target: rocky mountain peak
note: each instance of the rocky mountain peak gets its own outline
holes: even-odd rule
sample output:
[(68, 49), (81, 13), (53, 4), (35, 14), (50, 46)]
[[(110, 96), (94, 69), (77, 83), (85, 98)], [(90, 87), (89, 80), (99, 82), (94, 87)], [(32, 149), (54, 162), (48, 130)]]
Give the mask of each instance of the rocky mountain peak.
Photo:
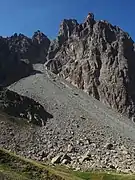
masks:
[(134, 42), (128, 34), (118, 27), (113, 25), (108, 22), (103, 20), (97, 21), (94, 18), (94, 14), (90, 13), (82, 24), (78, 24), (76, 20), (64, 20), (60, 27), (58, 38), (61, 36), (61, 43), (58, 43), (58, 41), (54, 41), (48, 54), (52, 54), (48, 57), (48, 61), (47, 68), (58, 74), (67, 80), (74, 85), (83, 90), (97, 99), (111, 107), (118, 110), (118, 111), (127, 115), (130, 117), (135, 115), (135, 74), (133, 70), (135, 67), (135, 60)]
[(88, 14), (84, 22), (84, 23), (88, 23), (89, 24), (95, 22), (94, 15), (93, 13), (88, 13)]
[(32, 72), (32, 64), (39, 63), (45, 63), (48, 50), (50, 44), (50, 40), (48, 39), (46, 35), (39, 31), (38, 31), (36, 32), (35, 32), (32, 38), (32, 39), (22, 34), (18, 34), (16, 33), (10, 37), (1, 37), (0, 40), (0, 84), (3, 86), (7, 85), (23, 77), (30, 75)]
[(64, 19), (61, 24), (60, 26), (59, 35), (58, 33), (60, 43), (62, 43), (66, 41), (71, 35), (72, 34), (74, 29), (76, 28), (78, 24), (77, 20), (73, 19)]
[(32, 38), (32, 39), (33, 42), (37, 42), (39, 44), (44, 44), (48, 46), (49, 46), (50, 42), (50, 41), (44, 33), (43, 33), (39, 30), (35, 32)]

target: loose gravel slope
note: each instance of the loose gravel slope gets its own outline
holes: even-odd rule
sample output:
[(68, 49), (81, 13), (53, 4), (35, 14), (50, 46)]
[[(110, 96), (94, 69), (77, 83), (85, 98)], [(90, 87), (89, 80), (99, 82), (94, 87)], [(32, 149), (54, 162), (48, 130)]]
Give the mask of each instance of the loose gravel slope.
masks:
[[(54, 118), (48, 120), (46, 126), (42, 127), (35, 127), (36, 129), (34, 136), (36, 136), (38, 140), (38, 144), (36, 141), (36, 147), (33, 152), (29, 146), (25, 149), (24, 154), (28, 155), (35, 159), (41, 157), (40, 155), (43, 150), (48, 154), (52, 154), (48, 157), (50, 158), (61, 152), (68, 152), (72, 159), (72, 166), (82, 168), (112, 168), (126, 172), (131, 171), (135, 171), (135, 163), (132, 161), (135, 157), (134, 147), (135, 137), (135, 126), (133, 122), (108, 108), (98, 101), (91, 97), (86, 94), (80, 90), (74, 87), (64, 80), (44, 69), (43, 65), (37, 64), (34, 69), (42, 71), (38, 74), (32, 75), (26, 78), (22, 79), (16, 83), (12, 84), (9, 89), (18, 93), (22, 95), (30, 97), (37, 101), (44, 106), (47, 111), (52, 114)], [(79, 160), (88, 150), (91, 154), (91, 161), (85, 161), (80, 164)], [(107, 156), (109, 160), (105, 160)]]

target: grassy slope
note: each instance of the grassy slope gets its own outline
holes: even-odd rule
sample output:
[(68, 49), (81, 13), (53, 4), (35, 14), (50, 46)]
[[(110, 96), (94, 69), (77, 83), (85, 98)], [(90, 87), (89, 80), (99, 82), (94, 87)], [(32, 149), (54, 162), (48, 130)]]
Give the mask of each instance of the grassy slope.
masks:
[(81, 172), (77, 172), (67, 169), (66, 168), (61, 166), (51, 167), (46, 166), (38, 163), (34, 161), (25, 159), (8, 152), (8, 151), (0, 149), (0, 180), (32, 180), (30, 179), (37, 180), (135, 180), (135, 176), (133, 175), (129, 175), (110, 173), (87, 172), (85, 173)]
[[(37, 180), (43, 179), (44, 180), (61, 180), (64, 179), (56, 175), (50, 171), (48, 170), (43, 166), (33, 161), (27, 160), (25, 159), (10, 153), (4, 150), (0, 149), (0, 173), (2, 178), (2, 176), (6, 179), (12, 180), (28, 180), (32, 179)], [(1, 180), (3, 178), (0, 179)]]

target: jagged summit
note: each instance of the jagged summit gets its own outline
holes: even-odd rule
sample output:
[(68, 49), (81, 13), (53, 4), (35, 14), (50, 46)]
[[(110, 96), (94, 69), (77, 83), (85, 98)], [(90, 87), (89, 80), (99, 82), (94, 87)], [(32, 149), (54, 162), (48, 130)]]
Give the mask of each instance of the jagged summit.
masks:
[(134, 43), (130, 36), (125, 32), (118, 27), (110, 24), (109, 22), (101, 20), (100, 21), (96, 21), (93, 14), (89, 13), (84, 22), (80, 24), (77, 23), (77, 21), (67, 20), (62, 23), (58, 37), (61, 41), (54, 41), (50, 46), (48, 53), (48, 63), (46, 63), (48, 68), (49, 69), (58, 74), (79, 88), (83, 90), (97, 99), (117, 110), (122, 113), (126, 114), (130, 117), (135, 115), (135, 97), (134, 93), (135, 89), (135, 74), (133, 69), (135, 68), (135, 58)]

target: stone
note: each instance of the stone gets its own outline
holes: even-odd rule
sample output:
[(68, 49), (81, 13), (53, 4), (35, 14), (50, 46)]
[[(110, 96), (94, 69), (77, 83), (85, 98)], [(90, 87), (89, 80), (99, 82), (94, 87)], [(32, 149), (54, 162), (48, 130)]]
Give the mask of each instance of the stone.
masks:
[(47, 159), (50, 160), (53, 158), (54, 154), (55, 153), (51, 152), (47, 155)]
[(108, 166), (112, 169), (116, 169), (114, 165), (112, 165)]
[(41, 159), (46, 158), (47, 157), (47, 153), (45, 151), (41, 151), (39, 154), (40, 157), (41, 155)]
[(86, 145), (90, 145), (91, 143), (90, 139), (85, 139), (84, 144)]
[(124, 150), (123, 149), (122, 154), (127, 155), (128, 155), (128, 151)]
[(85, 161), (89, 161), (91, 159), (91, 155), (90, 151), (87, 151), (79, 160), (80, 163), (83, 163)]
[(58, 154), (58, 155), (54, 157), (51, 161), (52, 164), (57, 164), (61, 163), (62, 154)]
[(61, 164), (63, 165), (68, 164), (69, 161), (67, 159), (63, 159)]
[(82, 115), (79, 117), (84, 120), (87, 119)]
[(12, 136), (14, 136), (14, 132), (10, 131), (12, 132), (8, 133)]
[(82, 169), (80, 167), (76, 167), (75, 170), (76, 171), (80, 171)]
[(71, 153), (71, 152), (75, 151), (75, 149), (73, 145), (71, 144), (69, 144), (67, 148), (67, 152)]
[(111, 150), (113, 149), (113, 144), (109, 143), (108, 142), (105, 146), (106, 149)]
[(70, 163), (71, 161), (71, 157), (66, 154), (64, 154), (61, 158), (62, 162), (63, 160), (67, 160), (67, 163)]

